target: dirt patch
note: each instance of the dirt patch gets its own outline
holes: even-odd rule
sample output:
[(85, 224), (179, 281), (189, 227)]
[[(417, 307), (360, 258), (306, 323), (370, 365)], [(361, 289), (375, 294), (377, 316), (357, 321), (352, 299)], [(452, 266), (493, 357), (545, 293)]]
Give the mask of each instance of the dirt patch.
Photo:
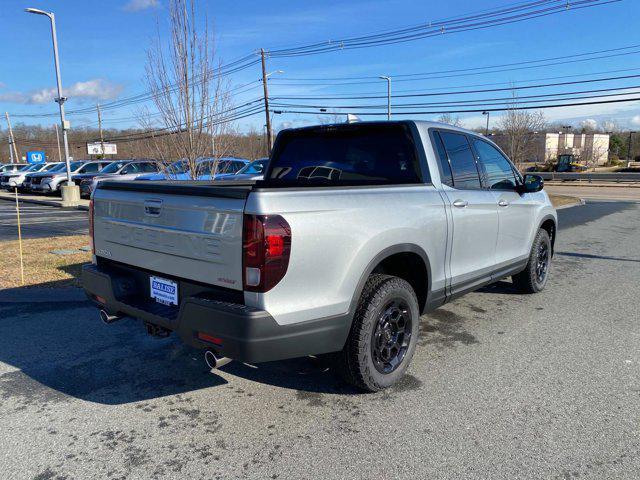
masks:
[[(89, 245), (89, 238), (85, 235), (54, 237), (23, 240), (24, 274), (25, 286), (55, 287), (74, 286), (79, 286), (79, 277), (82, 265), (91, 261), (91, 252), (78, 250)], [(0, 249), (3, 253), (0, 257), (0, 289), (20, 287), (21, 283), (19, 249), (18, 240), (0, 242)], [(55, 251), (63, 251), (67, 254), (57, 255), (50, 252)]]
[(568, 195), (550, 194), (549, 196), (552, 203), (555, 208), (562, 206), (576, 204), (580, 204), (581, 202), (580, 198)]

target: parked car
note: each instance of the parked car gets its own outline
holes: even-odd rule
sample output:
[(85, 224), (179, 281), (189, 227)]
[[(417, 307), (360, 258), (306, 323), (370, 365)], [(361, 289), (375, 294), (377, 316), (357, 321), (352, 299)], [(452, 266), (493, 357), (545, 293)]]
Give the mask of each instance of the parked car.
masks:
[(65, 162), (61, 162), (56, 166), (52, 167), (49, 171), (43, 172), (31, 173), (29, 177), (29, 182), (28, 186), (30, 192), (38, 192), (40, 183), (42, 178), (48, 175), (55, 173), (62, 172), (66, 172), (66, 166)]
[(216, 176), (216, 180), (232, 181), (261, 180), (269, 160), (268, 158), (262, 158), (254, 161), (244, 167), (234, 174), (225, 174)]
[(211, 368), (233, 359), (252, 363), (331, 353), (345, 379), (365, 391), (375, 391), (394, 385), (406, 371), (418, 342), (420, 315), (479, 287), (511, 276), (518, 291), (535, 294), (546, 287), (556, 235), (557, 215), (538, 175), (521, 175), (504, 153), (491, 141), (474, 132), (434, 122), (397, 121), (318, 126), (280, 131), (263, 180), (255, 182), (198, 184), (181, 182), (101, 182), (93, 195), (90, 216), (95, 261), (83, 269), (82, 284), (107, 324), (129, 315), (143, 320), (150, 334), (165, 336), (175, 331), (184, 342), (202, 349)]
[(0, 164), (0, 174), (14, 172), (22, 168), (29, 166), (29, 164), (23, 163), (10, 163), (6, 164)]
[[(230, 157), (225, 157), (220, 159), (208, 158), (204, 158), (197, 160), (197, 178), (194, 180), (212, 180), (223, 174), (234, 174), (251, 162), (249, 160)], [(153, 181), (166, 180), (193, 180), (192, 176), (189, 170), (188, 162), (185, 160), (180, 160), (170, 165), (167, 171), (155, 174), (141, 175), (136, 180), (149, 180)]]
[(53, 171), (55, 169), (59, 168), (60, 165), (64, 165), (64, 162), (50, 162), (45, 165), (45, 167), (38, 172), (31, 172), (26, 174), (22, 183), (18, 189), (20, 191), (27, 192), (31, 191), (31, 183), (33, 176), (37, 173), (44, 173)]
[[(62, 169), (48, 172), (32, 177), (31, 186), (32, 191), (49, 194), (59, 192), (62, 184), (67, 181), (66, 164), (63, 165)], [(72, 181), (75, 175), (87, 173), (94, 173), (99, 171), (109, 163), (108, 161), (88, 161), (74, 161), (70, 163), (70, 170)]]
[(16, 171), (4, 173), (2, 175), (0, 178), (0, 187), (10, 190), (20, 187), (25, 178), (26, 174), (30, 173), (34, 173), (43, 170), (47, 164), (45, 163), (39, 163), (37, 164), (31, 164), (23, 168)]
[(150, 161), (124, 160), (119, 160), (110, 163), (97, 173), (88, 173), (77, 175), (73, 179), (79, 183), (81, 197), (89, 197), (94, 190), (98, 182), (107, 178), (121, 180), (134, 180), (141, 175), (152, 172), (158, 172), (158, 167), (156, 162)]

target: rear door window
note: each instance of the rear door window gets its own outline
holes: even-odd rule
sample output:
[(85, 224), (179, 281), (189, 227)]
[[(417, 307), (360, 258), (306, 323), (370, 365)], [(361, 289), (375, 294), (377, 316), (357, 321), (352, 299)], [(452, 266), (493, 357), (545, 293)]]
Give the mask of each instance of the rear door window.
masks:
[(447, 131), (441, 131), (440, 133), (449, 161), (452, 170), (454, 187), (457, 189), (470, 190), (481, 189), (481, 184), (478, 168), (474, 154), (468, 141), (466, 135)]
[(286, 131), (280, 134), (269, 167), (267, 178), (272, 182), (291, 184), (297, 186), (318, 185), (410, 184), (423, 182), (415, 145), (410, 131), (405, 124), (355, 124)]

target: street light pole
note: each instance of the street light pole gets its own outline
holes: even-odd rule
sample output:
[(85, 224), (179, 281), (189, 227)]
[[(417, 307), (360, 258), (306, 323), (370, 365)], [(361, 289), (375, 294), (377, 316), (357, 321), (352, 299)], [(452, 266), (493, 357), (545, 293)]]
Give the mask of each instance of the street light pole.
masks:
[[(75, 187), (71, 177), (68, 140), (67, 129), (68, 131), (68, 123), (65, 118), (64, 103), (67, 99), (62, 94), (62, 86), (59, 62), (57, 36), (54, 12), (47, 12), (39, 9), (31, 8), (26, 8), (25, 12), (45, 16), (49, 18), (51, 27), (52, 38), (57, 87), (57, 96), (54, 100), (59, 104), (60, 118), (62, 128), (64, 149), (67, 174), (67, 187)], [(62, 188), (63, 199), (63, 203), (76, 202), (80, 194), (73, 189), (66, 189)]]
[(387, 76), (380, 76), (379, 78), (387, 81), (387, 101), (388, 99), (387, 106), (387, 120), (391, 120), (391, 77)]
[(54, 124), (56, 135), (57, 144), (58, 152), (58, 161), (62, 161), (61, 152), (60, 142), (58, 126), (57, 124), (58, 123)]
[(487, 116), (485, 132), (485, 136), (488, 136), (489, 128), (490, 111), (483, 111), (482, 114)]

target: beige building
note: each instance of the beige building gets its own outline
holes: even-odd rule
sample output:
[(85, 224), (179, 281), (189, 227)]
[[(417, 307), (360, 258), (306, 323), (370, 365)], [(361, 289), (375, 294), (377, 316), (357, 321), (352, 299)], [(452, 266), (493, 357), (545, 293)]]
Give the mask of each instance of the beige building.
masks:
[(573, 154), (582, 163), (589, 165), (603, 165), (608, 161), (609, 143), (609, 134), (583, 134), (561, 133), (541, 133), (535, 135), (533, 152), (536, 158), (531, 158), (530, 161), (543, 162), (557, 159), (558, 156), (564, 154)]

